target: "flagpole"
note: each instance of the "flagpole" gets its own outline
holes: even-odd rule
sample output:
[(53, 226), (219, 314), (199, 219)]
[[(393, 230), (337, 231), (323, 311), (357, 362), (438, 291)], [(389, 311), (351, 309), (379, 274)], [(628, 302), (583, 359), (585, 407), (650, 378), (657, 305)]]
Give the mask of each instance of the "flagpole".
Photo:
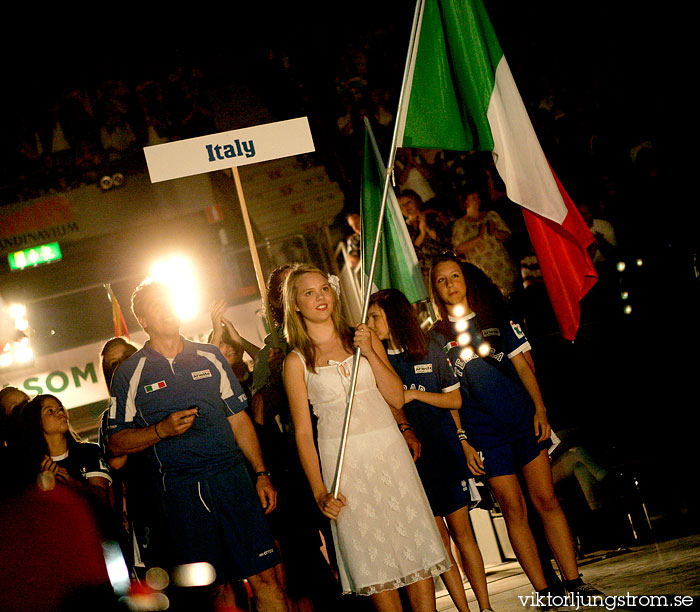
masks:
[(268, 299), (266, 285), (249, 216), (246, 204), (238, 168), (234, 166), (232, 171), (245, 228), (250, 251), (253, 262), (257, 282), (264, 308), (270, 332), (273, 347), (278, 347), (279, 344), (277, 334), (276, 327), (273, 321)]
[[(424, 0), (417, 0), (409, 43), (408, 53), (401, 86), (397, 111), (394, 124), (391, 147), (387, 164), (377, 228), (367, 281), (363, 285), (364, 290), (361, 323), (365, 323), (369, 307), (369, 301), (375, 270), (388, 194), (395, 160), (399, 128), (401, 121), (400, 116), (407, 85), (410, 64), (417, 38), (419, 20)], [(354, 356), (352, 374), (351, 378), (340, 447), (332, 490), (333, 497), (338, 498), (340, 481), (343, 467), (350, 419), (360, 361), (361, 351), (358, 346)], [(365, 117), (365, 123), (369, 128), (369, 120)]]

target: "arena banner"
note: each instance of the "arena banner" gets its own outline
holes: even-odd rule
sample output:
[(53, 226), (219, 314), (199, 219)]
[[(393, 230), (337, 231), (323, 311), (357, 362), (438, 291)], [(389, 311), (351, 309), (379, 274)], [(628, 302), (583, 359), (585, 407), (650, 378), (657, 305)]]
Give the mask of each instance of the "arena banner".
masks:
[(151, 179), (153, 183), (256, 163), (312, 152), (315, 150), (307, 117), (287, 120), (156, 145), (143, 148)]

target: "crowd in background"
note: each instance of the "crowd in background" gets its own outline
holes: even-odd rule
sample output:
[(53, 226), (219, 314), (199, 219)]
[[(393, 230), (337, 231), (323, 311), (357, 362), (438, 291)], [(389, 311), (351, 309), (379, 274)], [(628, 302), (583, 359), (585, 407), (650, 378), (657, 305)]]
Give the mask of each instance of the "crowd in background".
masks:
[[(544, 152), (575, 204), (586, 207), (598, 218), (605, 219), (615, 227), (621, 242), (632, 248), (652, 248), (668, 237), (666, 222), (651, 224), (647, 217), (664, 194), (659, 145), (653, 116), (638, 122), (636, 104), (642, 104), (632, 92), (620, 99), (600, 99), (600, 90), (588, 89), (588, 84), (561, 80), (552, 74), (538, 75), (534, 83), (519, 83), (517, 71), (515, 77)], [(336, 126), (342, 163), (348, 169), (344, 174), (359, 182), (364, 133), (363, 117), (369, 117), (382, 154), (387, 157), (400, 82), (390, 74), (401, 75), (403, 59), (400, 50), (387, 44), (387, 31), (369, 32), (363, 41), (345, 48), (336, 77)], [(397, 191), (406, 187), (401, 175), (416, 167), (423, 176), (422, 189), (414, 189), (429, 208), (437, 208), (449, 217), (462, 216), (458, 200), (466, 188), (483, 189), (484, 165), (491, 165), (478, 153), (400, 149), (397, 155)]]
[(215, 132), (214, 119), (205, 90), (205, 77), (198, 64), (193, 62), (162, 70), (123, 71), (115, 68), (99, 77), (85, 78), (76, 77), (57, 82), (29, 74), (28, 81), (4, 100), (2, 117), (4, 136), (0, 159), (0, 196), (2, 203), (11, 203), (98, 182), (103, 175), (145, 170), (142, 147)]
[[(14, 93), (3, 100), (4, 139), (0, 159), (0, 196), (6, 204), (96, 181), (103, 175), (131, 168), (145, 169), (141, 147), (171, 140), (199, 136), (226, 128), (231, 121), (229, 110), (212, 105), (211, 90), (219, 86), (228, 60), (220, 54), (209, 63), (200, 57), (184, 59), (176, 54), (161, 68), (151, 67), (146, 56), (125, 70), (116, 63), (95, 75), (88, 72), (60, 81), (28, 72)], [(635, 88), (616, 87), (602, 77), (575, 80), (577, 73), (567, 79), (555, 58), (549, 58), (548, 71), (533, 73), (525, 58), (538, 58), (538, 41), (521, 39), (509, 34), (507, 57), (546, 156), (575, 203), (592, 209), (594, 216), (612, 223), (620, 243), (631, 250), (662, 248), (667, 241), (687, 238), (666, 214), (652, 221), (658, 202), (665, 197), (667, 186), (657, 122)], [(380, 26), (354, 21), (338, 33), (319, 32), (321, 44), (327, 45), (323, 55), (309, 42), (292, 44), (286, 36), (251, 53), (248, 70), (249, 86), (279, 120), (305, 114), (310, 118), (320, 160), (345, 192), (348, 209), (357, 207), (364, 138), (364, 117), (369, 117), (383, 157), (388, 152), (405, 58), (405, 32), (400, 21)], [(443, 150), (436, 159), (434, 153), (414, 151), (413, 158), (431, 171), (428, 182), (445, 214), (461, 216), (457, 198), (470, 176), (457, 176), (469, 155)], [(399, 164), (410, 154), (404, 150), (399, 156)], [(418, 191), (426, 205), (430, 198)], [(342, 217), (337, 225), (344, 230)]]

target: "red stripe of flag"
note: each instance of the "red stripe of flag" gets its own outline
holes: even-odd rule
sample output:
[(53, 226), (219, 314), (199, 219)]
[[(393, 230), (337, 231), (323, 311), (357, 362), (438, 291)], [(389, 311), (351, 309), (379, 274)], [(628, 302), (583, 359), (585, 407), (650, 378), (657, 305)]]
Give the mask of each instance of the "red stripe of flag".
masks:
[(597, 280), (598, 276), (586, 249), (594, 241), (594, 237), (553, 170), (552, 172), (568, 212), (561, 225), (522, 207), (525, 221), (540, 267), (546, 288), (563, 337), (572, 342), (575, 338), (580, 319), (580, 301), (593, 286)]

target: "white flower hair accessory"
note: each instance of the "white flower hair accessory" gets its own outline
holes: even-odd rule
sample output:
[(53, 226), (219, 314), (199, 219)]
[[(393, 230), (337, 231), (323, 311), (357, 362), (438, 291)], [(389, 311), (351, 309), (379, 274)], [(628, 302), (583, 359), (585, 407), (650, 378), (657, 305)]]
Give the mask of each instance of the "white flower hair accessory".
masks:
[(332, 274), (328, 276), (328, 281), (329, 283), (335, 291), (339, 299), (340, 297), (340, 283), (339, 278), (335, 275)]

